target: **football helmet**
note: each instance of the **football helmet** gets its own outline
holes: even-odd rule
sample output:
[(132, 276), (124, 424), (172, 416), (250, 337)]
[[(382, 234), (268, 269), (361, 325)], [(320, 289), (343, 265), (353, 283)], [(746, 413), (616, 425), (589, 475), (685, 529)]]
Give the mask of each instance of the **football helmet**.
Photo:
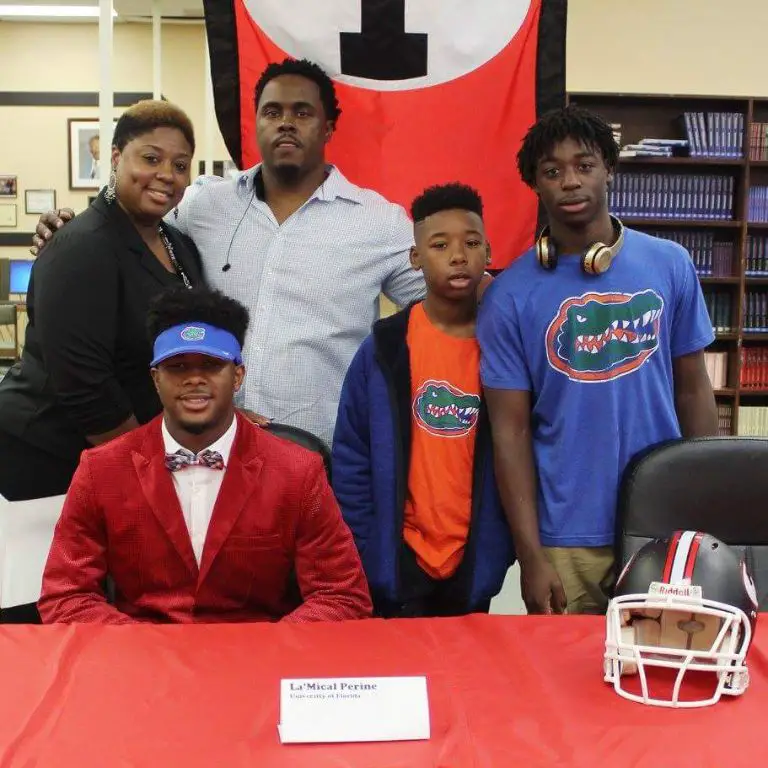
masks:
[[(722, 694), (737, 695), (744, 693), (749, 683), (746, 658), (755, 631), (758, 603), (754, 582), (746, 561), (735, 551), (711, 535), (695, 531), (677, 531), (671, 537), (650, 541), (631, 557), (618, 578), (614, 595), (607, 609), (604, 678), (622, 697), (645, 704), (672, 707), (699, 707), (716, 703)], [(693, 698), (688, 685), (683, 696), (683, 678), (700, 682)]]

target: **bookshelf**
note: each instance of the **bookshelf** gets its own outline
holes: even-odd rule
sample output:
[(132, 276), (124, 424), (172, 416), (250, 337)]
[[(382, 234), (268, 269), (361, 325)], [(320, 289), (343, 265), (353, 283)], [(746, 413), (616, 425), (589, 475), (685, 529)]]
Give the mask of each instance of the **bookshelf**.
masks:
[[(728, 368), (723, 386), (714, 389), (724, 434), (768, 435), (768, 99), (738, 97), (588, 93), (570, 93), (567, 99), (601, 115), (607, 122), (620, 125), (620, 145), (635, 144), (644, 138), (689, 139), (685, 113), (707, 115), (701, 127), (709, 138), (709, 152), (700, 150), (698, 156), (642, 157), (621, 157), (617, 174), (625, 183), (674, 185), (681, 178), (697, 179), (690, 184), (728, 185), (730, 207), (724, 216), (705, 218), (707, 212), (700, 210), (689, 218), (674, 218), (668, 211), (666, 216), (622, 215), (623, 211), (616, 211), (629, 227), (678, 240), (693, 253), (698, 243), (720, 255), (719, 267), (701, 269), (700, 279), (716, 329), (716, 340), (706, 352), (720, 353)], [(731, 140), (730, 152), (723, 150), (729, 139), (717, 136), (741, 134), (737, 118), (735, 134), (724, 115), (742, 115), (743, 129), (740, 151)], [(730, 410), (730, 425), (724, 420)]]

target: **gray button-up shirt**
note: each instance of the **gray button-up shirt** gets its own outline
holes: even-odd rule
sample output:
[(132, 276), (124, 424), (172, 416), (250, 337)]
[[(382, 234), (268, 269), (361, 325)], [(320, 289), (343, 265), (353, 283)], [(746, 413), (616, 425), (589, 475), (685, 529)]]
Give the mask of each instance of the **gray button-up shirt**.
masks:
[[(413, 242), (412, 224), (404, 210), (373, 191), (354, 186), (333, 166), (326, 180), (300, 209), (279, 225), (267, 204), (258, 198), (253, 187), (258, 166), (228, 181), (204, 176), (188, 189), (175, 219), (171, 214), (168, 221), (192, 238), (201, 254), (206, 282), (244, 304), (252, 315), (244, 352), (247, 374), (238, 403), (269, 418), (307, 430), (331, 444), (342, 383), (351, 359), (379, 316), (380, 292), (401, 306), (424, 297), (424, 277), (409, 266), (409, 250)], [(230, 269), (222, 271), (228, 259)]]

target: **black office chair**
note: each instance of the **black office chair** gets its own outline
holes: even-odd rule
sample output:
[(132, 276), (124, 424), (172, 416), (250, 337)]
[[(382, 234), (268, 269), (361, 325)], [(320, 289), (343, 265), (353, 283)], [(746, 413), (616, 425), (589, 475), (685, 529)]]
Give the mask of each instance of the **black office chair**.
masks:
[(331, 480), (331, 455), (330, 451), (326, 445), (320, 438), (305, 430), (285, 424), (272, 422), (267, 429), (267, 431), (279, 437), (286, 439), (321, 455), (325, 468), (329, 483)]
[(761, 610), (768, 609), (768, 439), (754, 438), (724, 437), (673, 441), (656, 447), (635, 458), (628, 467), (622, 480), (617, 519), (617, 561), (623, 566), (636, 551), (653, 538), (667, 536), (676, 529), (701, 530), (745, 552), (753, 569)]

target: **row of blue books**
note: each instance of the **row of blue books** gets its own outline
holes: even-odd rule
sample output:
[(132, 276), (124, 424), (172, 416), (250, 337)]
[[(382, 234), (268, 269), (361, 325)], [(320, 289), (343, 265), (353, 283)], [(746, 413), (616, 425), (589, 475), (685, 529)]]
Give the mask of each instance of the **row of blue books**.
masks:
[(728, 112), (685, 112), (681, 120), (685, 136), (689, 143), (691, 157), (732, 158), (741, 158), (743, 154), (744, 130), (744, 115), (740, 113)]
[(748, 199), (748, 210), (747, 217), (749, 222), (763, 223), (768, 221), (768, 186), (755, 186), (750, 188)]
[(609, 205), (612, 212), (619, 217), (643, 217), (677, 219), (726, 220), (733, 219), (734, 177), (729, 175), (709, 174), (702, 175), (649, 172), (623, 172), (616, 175), (609, 194)]

